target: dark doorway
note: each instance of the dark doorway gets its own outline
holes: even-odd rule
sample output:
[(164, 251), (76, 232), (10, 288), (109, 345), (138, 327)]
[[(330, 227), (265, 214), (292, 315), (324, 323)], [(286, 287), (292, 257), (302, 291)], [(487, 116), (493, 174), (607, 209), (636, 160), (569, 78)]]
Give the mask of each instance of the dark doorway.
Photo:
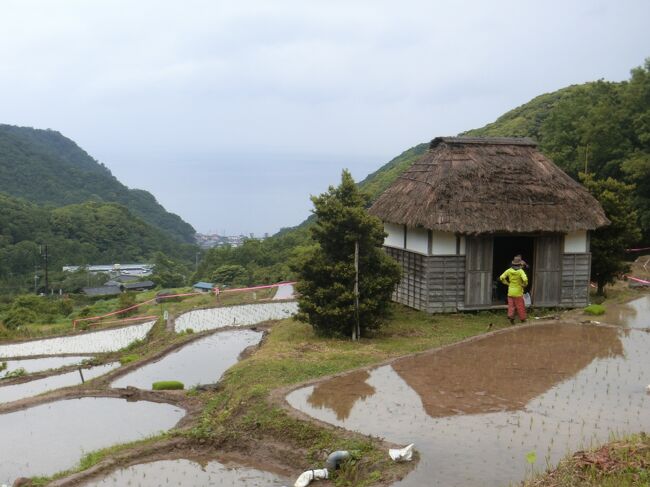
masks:
[(515, 255), (521, 255), (523, 260), (527, 263), (529, 267), (524, 267), (529, 283), (527, 289), (531, 289), (533, 280), (532, 265), (534, 261), (534, 237), (510, 236), (501, 236), (493, 238), (493, 271), (492, 275), (493, 289), (492, 299), (494, 304), (503, 304), (507, 303), (507, 286), (503, 285), (499, 280), (500, 275), (511, 266), (511, 263)]

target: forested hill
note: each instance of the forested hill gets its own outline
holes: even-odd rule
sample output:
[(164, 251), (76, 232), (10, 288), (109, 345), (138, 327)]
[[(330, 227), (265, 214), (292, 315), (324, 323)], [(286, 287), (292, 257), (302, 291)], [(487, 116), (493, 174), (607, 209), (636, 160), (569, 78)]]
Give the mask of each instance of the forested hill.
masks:
[(131, 214), (127, 208), (116, 203), (87, 202), (54, 208), (41, 206), (0, 193), (0, 288), (5, 287), (12, 291), (23, 288), (33, 276), (35, 265), (39, 270), (43, 265), (40, 249), (43, 244), (47, 244), (49, 249), (49, 262), (51, 271), (60, 271), (62, 265), (107, 264), (122, 262), (153, 261), (158, 251), (172, 258), (187, 261), (194, 257), (196, 247), (176, 240)]
[(193, 242), (195, 230), (178, 216), (166, 211), (149, 192), (136, 189), (130, 189), (118, 181), (104, 165), (99, 163), (73, 142), (56, 131), (44, 130), (0, 124), (0, 192), (21, 198), (34, 203), (61, 206), (92, 201), (118, 203), (127, 207), (133, 214), (176, 239), (185, 242)]

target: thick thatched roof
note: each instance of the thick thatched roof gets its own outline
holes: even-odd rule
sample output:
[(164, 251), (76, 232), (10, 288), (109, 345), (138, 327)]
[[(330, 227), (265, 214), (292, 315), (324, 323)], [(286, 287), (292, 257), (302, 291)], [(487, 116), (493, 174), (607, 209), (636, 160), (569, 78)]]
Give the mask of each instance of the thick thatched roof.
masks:
[(609, 223), (599, 203), (582, 187), (537, 150), (535, 141), (525, 138), (437, 137), (431, 142), (430, 149), (389, 187), (370, 208), (370, 212), (384, 221), (416, 227), (467, 234), (503, 232), (565, 232), (596, 229)]

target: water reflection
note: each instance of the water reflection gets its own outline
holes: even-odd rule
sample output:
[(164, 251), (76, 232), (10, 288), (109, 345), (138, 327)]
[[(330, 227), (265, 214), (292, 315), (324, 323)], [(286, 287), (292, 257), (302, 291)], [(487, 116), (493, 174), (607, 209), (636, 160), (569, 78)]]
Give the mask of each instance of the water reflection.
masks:
[(77, 370), (70, 372), (51, 376), (22, 383), (0, 387), (0, 403), (14, 401), (25, 398), (35, 396), (42, 393), (60, 388), (81, 384), (85, 381), (95, 378), (120, 366), (118, 362), (82, 369), (81, 373)]
[[(612, 432), (634, 432), (650, 428), (650, 399), (643, 389), (650, 381), (647, 358), (650, 347), (650, 334), (638, 331), (580, 325), (548, 325), (514, 330), (432, 354), (426, 354), (397, 361), (391, 366), (379, 367), (347, 384), (348, 391), (343, 394), (332, 388), (327, 402), (315, 407), (311, 398), (317, 388), (309, 387), (292, 392), (287, 398), (291, 405), (321, 420), (403, 444), (414, 442), (421, 453), (421, 460), (415, 471), (398, 484), (406, 486), (426, 485), (493, 486), (519, 482), (530, 470), (524, 455), (533, 449), (538, 455), (538, 468), (543, 469), (547, 461), (554, 464), (568, 452), (588, 445), (593, 441), (606, 441)], [(374, 394), (356, 397), (351, 407), (346, 403), (344, 416), (336, 405), (339, 397), (342, 403), (355, 396), (356, 387), (376, 389)]]
[(318, 384), (313, 390), (308, 399), (309, 404), (317, 408), (328, 408), (335, 411), (337, 419), (342, 420), (348, 417), (354, 405), (358, 400), (362, 400), (374, 394), (376, 389), (365, 382), (370, 376), (368, 371), (362, 370), (350, 373)]
[(25, 369), (25, 373), (31, 373), (43, 371), (50, 369), (55, 369), (69, 365), (78, 364), (85, 360), (91, 358), (88, 356), (68, 356), (64, 357), (48, 357), (35, 359), (7, 360), (7, 369), (0, 374), (0, 375), (11, 372), (19, 368)]
[(197, 384), (207, 384), (216, 383), (227, 369), (236, 363), (241, 352), (248, 347), (260, 343), (263, 333), (250, 330), (234, 330), (214, 334), (191, 343), (166, 355), (159, 360), (144, 366), (125, 376), (113, 382), (111, 387), (123, 387), (132, 386), (144, 389), (150, 389), (153, 382), (165, 380), (177, 380), (183, 382), (187, 388)]
[(252, 487), (266, 487), (279, 486), (290, 483), (272, 473), (239, 466), (227, 466), (215, 461), (208, 462), (204, 465), (188, 460), (180, 459), (178, 460), (166, 460), (136, 465), (116, 471), (107, 477), (99, 481), (83, 484), (87, 487), (122, 486), (128, 485), (136, 487), (157, 487), (162, 485), (174, 487), (214, 485)]
[(0, 415), (0, 430), (2, 437), (0, 444), (0, 483), (11, 485), (16, 478), (22, 476), (50, 475), (58, 471), (73, 467), (84, 453), (118, 443), (132, 441), (173, 427), (184, 414), (184, 410), (174, 406), (149, 402), (128, 402), (122, 399), (102, 398), (84, 398), (53, 402), (14, 412)]
[(623, 305), (608, 305), (606, 313), (603, 317), (603, 321), (620, 325), (631, 328), (644, 329), (650, 329), (650, 296), (646, 295)]

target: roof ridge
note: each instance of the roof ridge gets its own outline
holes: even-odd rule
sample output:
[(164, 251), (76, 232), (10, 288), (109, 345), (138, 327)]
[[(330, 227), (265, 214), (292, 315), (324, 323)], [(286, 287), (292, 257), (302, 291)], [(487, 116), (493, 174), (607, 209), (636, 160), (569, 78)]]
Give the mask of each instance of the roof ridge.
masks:
[(455, 145), (472, 144), (481, 145), (513, 145), (522, 146), (537, 147), (537, 142), (531, 138), (527, 137), (475, 137), (453, 136), (443, 136), (439, 137), (435, 137), (430, 143), (429, 149), (433, 149), (442, 143), (445, 143)]

